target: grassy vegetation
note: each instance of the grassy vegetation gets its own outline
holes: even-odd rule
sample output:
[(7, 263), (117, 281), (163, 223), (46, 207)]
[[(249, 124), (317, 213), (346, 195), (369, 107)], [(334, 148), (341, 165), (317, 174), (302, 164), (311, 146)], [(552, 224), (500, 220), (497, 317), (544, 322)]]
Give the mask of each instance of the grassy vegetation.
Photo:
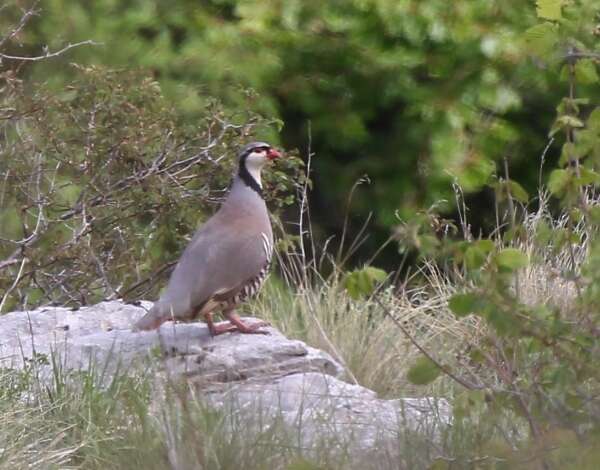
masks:
[[(0, 468), (79, 468), (94, 469), (107, 468), (240, 469), (390, 468), (401, 463), (391, 455), (384, 454), (374, 459), (357, 461), (356, 455), (341, 436), (327, 435), (309, 448), (303, 443), (304, 429), (302, 422), (286, 427), (281, 416), (265, 417), (258, 408), (242, 415), (227, 407), (220, 411), (207, 407), (203, 394), (184, 382), (168, 381), (158, 386), (154, 376), (158, 371), (152, 366), (144, 376), (117, 375), (108, 383), (100, 379), (99, 371), (81, 372), (58, 372), (50, 384), (40, 381), (35, 364), (23, 372), (3, 370), (0, 374)], [(398, 446), (411, 446), (400, 468), (420, 468), (431, 458), (431, 447), (425, 438), (428, 434), (409, 433), (399, 429)]]
[[(497, 373), (472, 360), (470, 351), (488, 338), (491, 330), (477, 317), (456, 318), (447, 305), (464, 280), (461, 270), (441, 272), (430, 264), (423, 264), (421, 288), (392, 291), (391, 287), (367, 298), (353, 299), (344, 286), (344, 272), (334, 270), (327, 279), (319, 275), (312, 265), (304, 262), (300, 252), (280, 259), (281, 276), (273, 276), (259, 300), (250, 305), (247, 312), (268, 320), (287, 335), (328, 351), (347, 367), (347, 379), (377, 391), (382, 397), (443, 396), (453, 403), (455, 414), (453, 423), (435, 443), (427, 440), (427, 433), (401, 431), (397, 439), (401, 457), (384, 452), (361, 463), (331, 436), (311, 450), (301, 447), (302, 425), (285, 427), (281, 419), (260, 419), (260, 409), (247, 420), (225, 409), (218, 412), (208, 407), (202, 394), (182, 382), (167, 382), (166, 386), (156, 387), (157, 364), (151, 364), (145, 374), (119, 374), (107, 384), (96, 371), (84, 372), (57, 371), (50, 385), (39, 381), (35, 362), (25, 371), (2, 370), (0, 377), (0, 468), (151, 468), (261, 469), (428, 468), (540, 468), (537, 454), (543, 452), (549, 468), (594, 468), (599, 450), (588, 440), (580, 440), (574, 432), (558, 427), (545, 434), (542, 448), (530, 439), (527, 418), (490, 400), (488, 389), (468, 391), (445, 376), (420, 387), (407, 380), (407, 373), (420, 354), (389, 314), (402, 325), (407, 333), (438, 360), (462, 376), (492, 387), (498, 382)], [(551, 223), (544, 208), (525, 218), (528, 237), (521, 248), (536, 261), (521, 272), (520, 291), (528, 303), (567, 306), (574, 302), (574, 289), (551, 274), (569, 264), (571, 257), (563, 250), (556, 251), (535, 243), (539, 223)], [(582, 245), (576, 257), (581, 261), (586, 247)], [(557, 221), (551, 229), (559, 230), (564, 221)], [(521, 364), (524, 372), (535, 364)]]

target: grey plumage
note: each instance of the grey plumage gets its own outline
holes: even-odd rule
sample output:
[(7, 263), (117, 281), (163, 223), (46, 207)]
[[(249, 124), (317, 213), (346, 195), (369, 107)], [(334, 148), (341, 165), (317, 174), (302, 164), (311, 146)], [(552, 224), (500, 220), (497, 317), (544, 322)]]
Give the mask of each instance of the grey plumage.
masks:
[[(154, 329), (167, 320), (190, 320), (200, 315), (204, 315), (213, 334), (233, 330), (233, 326), (226, 330), (218, 331), (212, 324), (211, 314), (214, 309), (223, 309), (233, 325), (238, 326), (239, 319), (232, 312), (237, 305), (257, 293), (268, 272), (273, 250), (273, 234), (266, 205), (260, 193), (260, 169), (267, 160), (279, 157), (279, 153), (264, 142), (256, 142), (245, 147), (241, 152), (238, 172), (234, 177), (229, 194), (217, 213), (198, 230), (184, 251), (171, 276), (164, 294), (135, 326), (137, 330)], [(251, 332), (242, 327), (237, 327), (244, 332)]]

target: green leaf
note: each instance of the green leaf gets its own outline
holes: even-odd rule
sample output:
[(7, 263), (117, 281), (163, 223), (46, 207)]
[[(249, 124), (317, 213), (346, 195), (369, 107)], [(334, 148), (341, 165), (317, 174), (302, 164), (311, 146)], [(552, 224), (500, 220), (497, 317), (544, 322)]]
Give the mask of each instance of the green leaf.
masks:
[(370, 266), (366, 267), (364, 270), (370, 278), (378, 282), (383, 282), (387, 277), (387, 272), (384, 270)]
[(465, 262), (467, 269), (479, 269), (485, 262), (488, 254), (475, 245), (469, 247), (466, 251), (464, 257)]
[(485, 307), (481, 312), (481, 316), (486, 319), (489, 324), (495, 329), (498, 334), (502, 336), (518, 334), (519, 330), (520, 324), (514, 321), (514, 317), (505, 307), (504, 309), (500, 308), (492, 302), (488, 302)]
[(359, 275), (356, 273), (350, 273), (344, 281), (344, 287), (351, 298), (357, 300), (361, 298), (362, 294), (358, 279)]
[(457, 294), (454, 294), (449, 300), (448, 304), (450, 309), (456, 316), (461, 317), (474, 313), (479, 309), (481, 302), (480, 296), (475, 293), (461, 293)]
[(521, 185), (515, 181), (511, 180), (508, 182), (509, 186), (510, 192), (513, 198), (522, 203), (527, 203), (529, 199), (529, 195)]
[(554, 195), (558, 195), (562, 194), (569, 184), (571, 179), (571, 172), (567, 170), (563, 169), (559, 169), (552, 171), (549, 178), (548, 187), (549, 191)]
[(495, 163), (488, 158), (482, 157), (470, 159), (469, 164), (464, 167), (459, 175), (459, 181), (462, 187), (469, 191), (473, 191), (487, 184), (496, 168)]
[(56, 201), (60, 204), (66, 205), (68, 207), (74, 205), (78, 199), (81, 192), (81, 188), (77, 185), (73, 184), (66, 184), (59, 187), (56, 191)]
[(350, 297), (356, 300), (371, 295), (375, 289), (376, 284), (385, 280), (388, 274), (383, 270), (369, 266), (366, 267), (352, 272), (347, 275), (344, 281), (344, 286)]
[(592, 130), (596, 131), (600, 134), (600, 107), (596, 107), (590, 114), (588, 117), (587, 122), (587, 127)]
[(567, 126), (573, 128), (580, 128), (584, 127), (584, 123), (578, 118), (576, 116), (568, 115), (564, 115), (557, 118), (557, 122), (565, 127)]
[(570, 142), (566, 142), (563, 146), (561, 151), (561, 155), (559, 161), (559, 166), (564, 166), (572, 160), (579, 160), (578, 150), (574, 143)]
[(594, 225), (600, 226), (600, 206), (592, 206), (588, 208), (588, 214), (591, 221)]
[(590, 59), (583, 59), (576, 62), (575, 67), (575, 75), (578, 82), (582, 84), (591, 84), (599, 82), (599, 77), (597, 72), (595, 63)]
[(586, 186), (592, 184), (598, 184), (600, 181), (600, 175), (594, 171), (589, 169), (582, 166), (579, 170), (579, 176), (575, 180), (578, 185)]
[(562, 0), (537, 0), (536, 4), (537, 8), (537, 16), (544, 19), (551, 20), (560, 20), (562, 17), (561, 7), (562, 5)]
[(407, 378), (412, 384), (419, 385), (425, 385), (432, 382), (440, 375), (441, 371), (438, 366), (427, 357), (420, 357), (408, 371), (407, 374)]
[(481, 239), (483, 240), (478, 240), (474, 243), (479, 249), (487, 254), (493, 251), (495, 246), (493, 241), (488, 239)]
[(499, 252), (496, 256), (496, 262), (500, 267), (505, 268), (510, 270), (514, 270), (526, 267), (529, 262), (527, 255), (519, 250), (514, 248), (506, 248)]
[(535, 240), (540, 246), (544, 246), (549, 244), (552, 239), (554, 233), (552, 229), (549, 225), (545, 220), (540, 220), (535, 227)]
[(555, 47), (558, 42), (558, 28), (556, 24), (546, 22), (536, 25), (528, 29), (524, 34), (525, 41), (530, 53), (545, 59), (555, 53)]

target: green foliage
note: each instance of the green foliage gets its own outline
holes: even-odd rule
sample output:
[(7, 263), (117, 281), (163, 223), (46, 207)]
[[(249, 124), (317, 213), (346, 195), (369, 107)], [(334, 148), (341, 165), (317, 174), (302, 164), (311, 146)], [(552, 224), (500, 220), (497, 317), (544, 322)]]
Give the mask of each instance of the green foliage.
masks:
[(456, 227), (450, 220), (442, 219), (436, 212), (437, 206), (432, 206), (429, 210), (416, 213), (406, 220), (401, 220), (400, 224), (394, 227), (393, 236), (398, 243), (400, 253), (406, 254), (411, 251), (416, 251), (420, 256), (425, 257), (434, 256), (442, 246), (441, 235), (456, 232)]
[(597, 71), (595, 62), (590, 59), (584, 59), (576, 62), (574, 67), (574, 71), (577, 82), (584, 85), (597, 83), (599, 80), (598, 72)]
[(491, 186), (495, 187), (496, 199), (499, 203), (508, 200), (506, 199), (512, 198), (521, 203), (526, 204), (529, 200), (529, 196), (527, 192), (520, 184), (515, 181), (511, 180), (505, 181), (501, 179), (495, 184)]
[(560, 20), (562, 17), (561, 7), (563, 2), (562, 0), (536, 0), (537, 9), (537, 13), (538, 17), (543, 19), (550, 20)]
[(449, 307), (453, 313), (460, 317), (468, 315), (474, 313), (476, 313), (481, 305), (481, 299), (477, 294), (473, 293), (465, 293), (461, 294), (456, 294), (452, 296), (449, 300)]
[(514, 248), (507, 248), (498, 252), (496, 256), (495, 262), (499, 268), (508, 270), (513, 271), (528, 266), (528, 259), (526, 255), (519, 250)]
[(371, 266), (367, 266), (361, 269), (355, 270), (345, 276), (344, 286), (351, 298), (356, 299), (370, 296), (374, 291), (377, 284), (379, 284), (385, 280), (387, 276), (386, 272), (380, 269)]
[(558, 29), (557, 25), (553, 23), (545, 22), (533, 26), (526, 31), (523, 36), (524, 38), (529, 52), (537, 57), (546, 59), (553, 56), (558, 43), (557, 33)]
[(442, 373), (438, 366), (427, 357), (420, 357), (407, 372), (407, 379), (412, 383), (416, 385), (426, 385), (434, 381)]
[[(513, 0), (491, 4), (486, 0), (431, 1), (363, 0), (312, 2), (270, 0), (190, 1), (163, 2), (158, 0), (97, 1), (84, 4), (70, 0), (48, 0), (33, 29), (24, 31), (10, 52), (38, 52), (45, 43), (54, 51), (65, 43), (91, 39), (103, 45), (76, 49), (65, 57), (24, 72), (55, 84), (69, 81), (67, 63), (74, 60), (83, 64), (104, 64), (112, 67), (139, 66), (153, 73), (168, 98), (189, 123), (202, 116), (207, 102), (215, 96), (232, 112), (247, 108), (285, 121), (281, 139), (287, 147), (305, 146), (310, 122), (317, 175), (323, 183), (315, 197), (329, 206), (341, 205), (349, 186), (367, 172), (374, 182), (351, 209), (362, 217), (378, 206), (375, 216), (378, 227), (388, 228), (396, 223), (395, 213), (399, 206), (403, 219), (416, 209), (445, 199), (454, 204), (450, 183), (456, 180), (466, 191), (480, 191), (509, 147), (529, 187), (537, 179), (538, 163), (529, 155), (538, 155), (546, 143), (538, 131), (550, 119), (549, 108), (556, 100), (557, 75), (542, 63), (561, 61), (566, 52), (563, 32), (576, 7), (556, 0), (527, 2)], [(594, 26), (593, 1), (584, 2), (590, 13), (568, 24), (578, 40)], [(317, 212), (320, 223), (330, 228), (340, 226), (337, 217)], [(590, 63), (577, 72), (592, 78)], [(10, 9), (5, 18), (16, 18), (17, 12)], [(536, 24), (536, 12), (548, 21)], [(266, 138), (279, 138), (272, 128)], [(526, 52), (534, 52), (536, 61), (529, 60)]]
[[(534, 452), (531, 459), (542, 468), (561, 468), (569, 459), (572, 436), (576, 435), (588, 455), (598, 435), (600, 376), (596, 365), (600, 359), (600, 316), (597, 306), (600, 299), (599, 240), (600, 218), (597, 194), (600, 177), (597, 150), (600, 145), (600, 107), (594, 98), (599, 80), (597, 35), (591, 28), (581, 29), (590, 15), (598, 15), (598, 7), (590, 2), (563, 2), (559, 0), (539, 0), (536, 11), (541, 22), (525, 32), (525, 45), (531, 54), (544, 60), (553, 72), (565, 82), (564, 97), (559, 99), (550, 133), (562, 146), (561, 157), (547, 179), (547, 189), (563, 210), (561, 221), (553, 221), (545, 214), (546, 196), (541, 190), (539, 214), (532, 216), (519, 207), (532, 204), (526, 189), (512, 179), (493, 176), (488, 183), (495, 193), (499, 227), (493, 239), (473, 240), (464, 222), (465, 240), (440, 239), (433, 250), (425, 249), (424, 254), (443, 260), (456, 268), (462, 286), (448, 300), (448, 307), (458, 318), (480, 322), (485, 328), (480, 336), (469, 342), (466, 368), (477, 377), (477, 381), (457, 380), (461, 385), (470, 384), (471, 389), (458, 396), (454, 402), (456, 419), (472, 425), (474, 417), (480, 414), (499, 427), (504, 420), (510, 420), (528, 437), (518, 445), (524, 449), (517, 452), (508, 445), (509, 439), (487, 438), (479, 451), (502, 459), (521, 468), (524, 451)], [(427, 383), (440, 371), (429, 359), (423, 358), (411, 370), (413, 383)], [(553, 299), (529, 297), (530, 282), (539, 276), (560, 292), (546, 294)], [(422, 218), (409, 233), (422, 234), (430, 224)], [(590, 458), (581, 458), (581, 468), (590, 468)], [(438, 460), (432, 468), (451, 468)], [(548, 453), (555, 445), (561, 450), (555, 453)], [(455, 378), (458, 371), (448, 368)]]
[(562, 169), (555, 169), (551, 174), (548, 183), (548, 189), (553, 195), (560, 196), (564, 193), (569, 184), (571, 175), (569, 171)]

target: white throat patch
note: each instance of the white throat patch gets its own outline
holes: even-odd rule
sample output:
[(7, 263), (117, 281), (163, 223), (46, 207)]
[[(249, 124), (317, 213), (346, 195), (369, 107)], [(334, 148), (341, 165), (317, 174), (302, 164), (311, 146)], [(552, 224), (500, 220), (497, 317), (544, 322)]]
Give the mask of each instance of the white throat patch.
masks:
[(263, 167), (267, 161), (265, 157), (253, 154), (252, 154), (247, 157), (246, 162), (246, 168), (248, 172), (262, 189), (261, 172)]
[(262, 189), (261, 172), (262, 167), (258, 167), (248, 166), (247, 167), (248, 172)]

